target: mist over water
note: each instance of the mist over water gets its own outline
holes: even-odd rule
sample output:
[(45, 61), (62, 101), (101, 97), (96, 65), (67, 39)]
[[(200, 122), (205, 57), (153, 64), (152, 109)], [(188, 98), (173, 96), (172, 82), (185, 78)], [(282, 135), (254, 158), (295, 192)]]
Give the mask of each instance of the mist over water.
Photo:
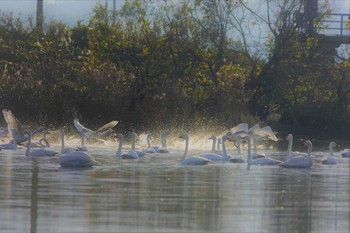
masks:
[[(169, 132), (167, 143), (170, 154), (149, 155), (134, 161), (116, 159), (117, 140), (112, 136), (105, 141), (87, 140), (85, 144), (88, 148), (90, 153), (101, 165), (88, 169), (64, 169), (59, 166), (58, 157), (50, 158), (25, 158), (23, 148), (16, 151), (0, 150), (0, 232), (185, 232), (326, 232), (335, 232), (344, 233), (350, 231), (350, 196), (350, 158), (340, 158), (339, 150), (334, 154), (339, 161), (339, 165), (329, 166), (320, 164), (322, 157), (328, 155), (328, 142), (316, 141), (312, 169), (287, 169), (276, 166), (252, 166), (248, 169), (246, 163), (238, 164), (217, 162), (204, 166), (181, 166), (180, 162), (184, 147), (184, 142), (178, 138), (178, 133)], [(212, 135), (205, 133), (190, 134), (189, 156), (211, 151), (212, 140), (207, 139)], [(287, 145), (286, 141), (259, 143), (259, 150), (272, 158), (283, 159), (282, 152), (286, 151)], [(60, 131), (53, 130), (48, 137), (52, 149), (60, 151)], [(81, 139), (77, 133), (66, 131), (66, 146), (80, 145)], [(230, 154), (235, 154), (237, 150), (229, 141), (227, 147)], [(146, 144), (140, 139), (137, 144), (136, 149), (147, 148)], [(154, 134), (153, 145), (160, 145), (159, 135)], [(306, 151), (306, 147), (296, 144), (296, 150)], [(125, 151), (131, 147), (127, 136)], [(242, 154), (246, 155), (246, 148), (244, 144)]]

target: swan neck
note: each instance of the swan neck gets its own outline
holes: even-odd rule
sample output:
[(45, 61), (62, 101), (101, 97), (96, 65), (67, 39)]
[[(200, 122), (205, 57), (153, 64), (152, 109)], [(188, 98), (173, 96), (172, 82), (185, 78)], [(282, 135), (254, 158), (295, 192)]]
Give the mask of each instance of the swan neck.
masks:
[(166, 133), (164, 130), (161, 135), (161, 142), (162, 148), (166, 148)]
[[(25, 154), (27, 156), (29, 156), (30, 152), (31, 137), (31, 134), (29, 134), (27, 147)], [(17, 145), (16, 138), (15, 140), (14, 138), (15, 148)]]
[(83, 132), (81, 135), (81, 142), (82, 146), (85, 146), (85, 136)]
[(135, 133), (132, 133), (131, 138), (131, 150), (135, 151)]
[(250, 164), (251, 162), (251, 141), (249, 137), (246, 138), (248, 146), (247, 151), (247, 163)]
[(289, 138), (288, 136), (288, 155), (290, 156), (292, 152), (293, 137), (294, 136), (290, 136)]
[(226, 161), (229, 160), (229, 157), (227, 153), (226, 148), (225, 141), (226, 141), (223, 137), (221, 141), (222, 145), (223, 156)]
[(308, 147), (307, 155), (308, 159), (312, 160), (311, 159), (312, 145), (313, 144), (309, 144)]
[(215, 148), (217, 139), (216, 141), (216, 137), (212, 137), (213, 142), (212, 145), (211, 153), (215, 153)]
[(63, 153), (65, 145), (64, 140), (64, 133), (62, 129), (61, 132), (61, 153)]
[(189, 138), (186, 138), (185, 141), (185, 149), (182, 159), (182, 161), (185, 160), (188, 150), (189, 142)]
[(334, 154), (334, 150), (333, 146), (329, 145), (330, 156), (332, 156), (333, 158)]
[(120, 158), (122, 153), (122, 147), (123, 141), (123, 137), (120, 137), (119, 140), (118, 148), (116, 154), (117, 157)]
[(257, 152), (257, 143), (258, 139), (255, 135), (254, 137), (253, 141), (254, 151), (255, 152)]
[(150, 137), (149, 133), (147, 136), (147, 140), (148, 148), (152, 147), (151, 146)]
[(239, 138), (237, 141), (237, 148), (238, 154), (241, 154), (241, 141)]

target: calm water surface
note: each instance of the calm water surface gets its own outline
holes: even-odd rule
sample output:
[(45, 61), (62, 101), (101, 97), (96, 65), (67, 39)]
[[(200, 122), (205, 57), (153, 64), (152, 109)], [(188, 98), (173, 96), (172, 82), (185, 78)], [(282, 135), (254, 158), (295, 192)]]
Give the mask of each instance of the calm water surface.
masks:
[[(90, 152), (102, 165), (89, 169), (61, 169), (58, 163), (58, 158), (25, 158), (23, 148), (16, 151), (0, 151), (0, 233), (29, 232), (155, 232), (236, 232), (248, 233), (257, 232), (277, 233), (300, 232), (328, 233), (333, 232), (346, 233), (350, 232), (350, 158), (342, 158), (336, 153), (340, 163), (336, 165), (322, 165), (319, 160), (329, 153), (324, 149), (316, 151), (312, 169), (288, 169), (275, 166), (253, 166), (248, 169), (246, 164), (214, 163), (205, 166), (191, 167), (178, 165), (183, 151), (173, 148), (171, 154), (153, 155), (134, 161), (120, 161), (115, 158), (116, 147), (90, 147)], [(277, 151), (265, 150), (275, 158), (283, 159)]]

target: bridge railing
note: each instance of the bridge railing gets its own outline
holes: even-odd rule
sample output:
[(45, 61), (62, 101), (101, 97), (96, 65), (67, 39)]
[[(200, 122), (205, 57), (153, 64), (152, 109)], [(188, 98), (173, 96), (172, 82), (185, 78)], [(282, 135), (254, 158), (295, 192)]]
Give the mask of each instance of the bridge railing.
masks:
[(336, 36), (334, 35), (341, 36), (350, 36), (350, 14), (334, 13), (326, 15), (327, 18), (324, 22), (324, 27), (322, 28), (322, 32), (319, 33), (322, 34), (332, 36)]

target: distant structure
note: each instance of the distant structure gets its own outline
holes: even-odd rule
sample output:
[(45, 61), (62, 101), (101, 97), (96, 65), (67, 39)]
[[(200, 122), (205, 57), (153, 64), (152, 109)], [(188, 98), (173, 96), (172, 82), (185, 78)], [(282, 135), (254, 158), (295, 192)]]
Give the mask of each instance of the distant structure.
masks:
[(350, 13), (348, 14), (334, 12), (328, 15), (327, 14), (328, 18), (324, 22), (327, 27), (321, 32), (316, 32), (315, 29), (314, 20), (318, 15), (318, 0), (305, 0), (304, 10), (305, 18), (304, 16), (306, 31), (309, 34), (313, 34), (317, 33), (320, 43), (325, 47), (333, 48), (333, 49), (338, 47), (342, 44), (350, 44), (350, 27), (349, 23), (347, 23), (350, 19)]
[(37, 0), (37, 8), (36, 23), (36, 27), (41, 28), (42, 28), (43, 24), (44, 17), (43, 12), (43, 0)]

